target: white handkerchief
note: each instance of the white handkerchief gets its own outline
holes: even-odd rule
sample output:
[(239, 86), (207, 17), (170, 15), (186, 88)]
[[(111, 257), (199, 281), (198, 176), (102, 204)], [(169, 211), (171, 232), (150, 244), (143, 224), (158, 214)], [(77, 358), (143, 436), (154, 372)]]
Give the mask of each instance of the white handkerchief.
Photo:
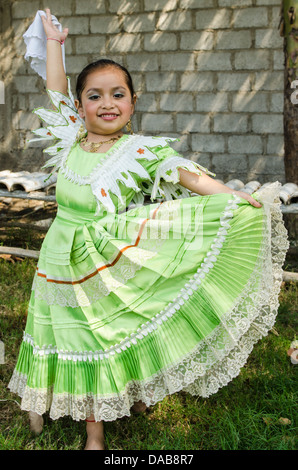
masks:
[[(24, 34), (23, 36), (26, 46), (25, 59), (29, 61), (32, 68), (35, 71), (46, 81), (46, 67), (47, 45), (47, 40), (42, 21), (41, 16), (46, 16), (45, 12), (39, 9), (33, 22)], [(52, 15), (52, 20), (54, 25), (58, 27), (59, 31), (62, 31), (62, 27), (55, 16)], [(62, 48), (62, 55), (64, 68), (65, 70), (65, 48), (63, 43)]]

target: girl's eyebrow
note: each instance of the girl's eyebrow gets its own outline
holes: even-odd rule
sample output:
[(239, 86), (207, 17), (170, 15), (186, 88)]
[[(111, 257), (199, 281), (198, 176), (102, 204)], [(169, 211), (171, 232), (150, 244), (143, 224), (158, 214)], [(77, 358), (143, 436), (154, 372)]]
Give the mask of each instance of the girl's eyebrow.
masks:
[[(95, 92), (99, 92), (103, 91), (99, 88), (92, 88), (86, 91), (88, 92), (85, 93)], [(119, 86), (113, 87), (111, 90), (113, 91), (121, 89), (122, 90), (126, 90), (126, 88), (120, 85)]]

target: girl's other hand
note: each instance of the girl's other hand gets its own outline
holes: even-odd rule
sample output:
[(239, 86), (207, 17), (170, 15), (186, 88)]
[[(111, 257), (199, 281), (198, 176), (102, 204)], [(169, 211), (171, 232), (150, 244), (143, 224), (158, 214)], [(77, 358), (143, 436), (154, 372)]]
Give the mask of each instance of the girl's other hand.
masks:
[(262, 204), (257, 201), (251, 196), (248, 193), (240, 191), (233, 191), (233, 195), (234, 194), (246, 200), (253, 206), (257, 208), (263, 207), (262, 206)]
[(47, 38), (51, 38), (59, 40), (61, 42), (65, 41), (66, 38), (68, 34), (68, 28), (64, 28), (64, 29), (61, 33), (57, 27), (53, 25), (52, 20), (52, 16), (50, 10), (51, 9), (45, 8), (46, 16), (41, 16), (43, 25)]

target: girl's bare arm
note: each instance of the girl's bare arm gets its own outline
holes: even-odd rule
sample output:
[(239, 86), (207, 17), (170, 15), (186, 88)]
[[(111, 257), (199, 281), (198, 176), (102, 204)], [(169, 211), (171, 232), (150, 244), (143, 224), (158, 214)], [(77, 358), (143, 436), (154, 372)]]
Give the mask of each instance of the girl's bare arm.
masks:
[(179, 168), (180, 178), (180, 184), (188, 189), (193, 192), (201, 195), (205, 195), (221, 193), (227, 193), (231, 194), (233, 193), (247, 200), (252, 206), (259, 208), (263, 206), (247, 193), (239, 191), (235, 191), (211, 178), (203, 172), (201, 176), (186, 170)]
[(67, 94), (67, 80), (63, 64), (61, 45), (60, 41), (65, 41), (68, 34), (68, 29), (66, 28), (61, 32), (54, 26), (52, 22), (50, 9), (46, 9), (46, 17), (42, 16), (43, 25), (47, 38), (52, 38), (47, 41), (47, 62), (46, 66), (47, 82), (47, 88), (54, 91), (58, 91), (62, 93)]

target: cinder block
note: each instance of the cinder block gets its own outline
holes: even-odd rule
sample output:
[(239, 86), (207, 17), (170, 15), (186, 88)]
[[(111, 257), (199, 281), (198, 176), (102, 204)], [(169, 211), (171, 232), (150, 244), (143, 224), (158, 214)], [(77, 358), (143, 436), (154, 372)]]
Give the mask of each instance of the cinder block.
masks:
[(124, 0), (126, 1), (120, 0), (110, 0), (109, 3), (109, 12), (113, 13), (122, 14), (129, 14), (139, 12), (141, 11), (140, 2), (139, 0)]
[(77, 55), (84, 54), (90, 54), (94, 53), (99, 54), (105, 54), (106, 50), (106, 40), (104, 36), (90, 35), (88, 36), (80, 36), (75, 39), (76, 53)]
[(60, 19), (59, 17), (59, 21), (63, 26), (63, 28), (67, 27), (69, 30), (69, 34), (73, 35), (88, 34), (89, 32), (89, 18), (87, 17), (61, 17)]
[(154, 54), (146, 53), (137, 53), (133, 54), (129, 54), (127, 57), (127, 62), (128, 70), (133, 72), (134, 71), (139, 72), (156, 71), (159, 69), (158, 60), (158, 55)]
[(269, 97), (267, 93), (261, 92), (239, 92), (233, 95), (232, 100), (232, 111), (237, 112), (246, 112), (250, 113), (255, 112), (264, 112), (269, 111)]
[(228, 111), (228, 94), (219, 92), (217, 93), (198, 93), (196, 100), (196, 110), (202, 112), (221, 112)]
[(149, 14), (129, 15), (124, 16), (123, 21), (123, 30), (129, 33), (146, 32), (150, 32), (155, 30), (156, 20), (156, 13), (147, 13)]
[(176, 73), (172, 72), (171, 73), (163, 72), (147, 72), (145, 76), (146, 87), (147, 91), (155, 91), (159, 92), (166, 91), (177, 91), (177, 86)]
[(259, 6), (265, 5), (269, 6), (276, 5), (280, 6), (280, 0), (256, 0), (256, 5)]
[(203, 29), (201, 30), (212, 29), (220, 29), (229, 28), (231, 25), (231, 11), (227, 9), (211, 9), (213, 10), (200, 11), (196, 13), (196, 27), (198, 30)]
[(269, 135), (268, 137), (267, 146), (266, 150), (268, 155), (271, 155), (284, 156), (284, 138), (283, 134), (279, 134), (281, 135)]
[(199, 53), (196, 60), (197, 64), (198, 71), (223, 71), (232, 70), (231, 57), (231, 53), (227, 52), (208, 52), (202, 51), (204, 52)]
[(216, 45), (216, 49), (249, 49), (252, 45), (252, 33), (246, 29), (239, 31), (219, 31), (217, 34)]
[[(218, 0), (218, 5), (221, 7), (235, 7), (235, 0)], [(253, 0), (237, 0), (237, 7), (250, 6), (253, 4)]]
[(33, 77), (29, 76), (25, 76), (20, 75), (16, 76), (15, 75), (13, 82), (17, 91), (20, 93), (35, 93), (39, 92), (38, 83), (38, 77), (37, 75)]
[(153, 0), (145, 0), (144, 5), (145, 11), (162, 11), (164, 12), (174, 10), (178, 7), (178, 0), (154, 0), (154, 2), (151, 1)]
[(181, 35), (180, 49), (183, 50), (201, 51), (202, 50), (212, 50), (214, 41), (214, 33), (207, 31), (201, 31), (199, 32), (186, 32)]
[(137, 107), (136, 105), (138, 111), (151, 112), (155, 112), (158, 110), (157, 107), (157, 101), (156, 97), (154, 93), (141, 93), (138, 97), (137, 103)]
[(215, 74), (211, 72), (185, 72), (181, 77), (181, 83), (180, 87), (181, 91), (194, 91), (198, 92), (209, 91), (213, 91), (215, 87), (214, 86)]
[(118, 16), (109, 16), (106, 15), (102, 16), (91, 16), (90, 21), (90, 31), (93, 35), (95, 33), (102, 34), (116, 34), (120, 32), (120, 20)]
[(157, 24), (157, 29), (164, 31), (187, 31), (191, 29), (192, 23), (191, 11), (182, 11), (176, 12), (162, 13), (160, 15)]
[(142, 130), (149, 133), (153, 131), (156, 135), (161, 132), (173, 132), (174, 124), (174, 120), (172, 115), (168, 113), (161, 114), (153, 113), (155, 114), (147, 113), (142, 116), (141, 121), (141, 126)]
[(272, 49), (281, 48), (283, 44), (283, 38), (279, 35), (275, 29), (268, 28), (266, 29), (257, 29), (255, 32), (255, 43), (257, 48), (268, 48)]
[(191, 136), (192, 148), (194, 150), (202, 152), (219, 153), (225, 153), (225, 139), (222, 135), (206, 134), (200, 134), (198, 133)]
[(144, 34), (144, 51), (173, 51), (177, 50), (177, 35), (174, 33), (170, 33), (156, 32), (153, 34)]
[(234, 113), (236, 114), (223, 114), (219, 113), (214, 116), (214, 131), (220, 133), (244, 133), (248, 131), (248, 116), (244, 114)]
[(72, 0), (62, 0), (64, 1), (58, 0), (49, 0), (51, 1), (46, 0), (42, 0), (42, 2), (43, 10), (48, 7), (51, 9), (51, 13), (55, 15), (58, 19), (59, 21), (59, 16), (68, 16), (72, 15)]
[(275, 114), (269, 113), (271, 114), (257, 114), (252, 116), (252, 128), (253, 132), (258, 133), (266, 134), (267, 133), (283, 133), (283, 114)]
[(225, 72), (220, 72), (216, 74), (217, 78), (217, 83), (216, 87), (218, 91), (242, 91), (242, 92), (251, 90), (251, 74), (246, 72), (242, 73), (242, 72), (236, 73), (238, 72), (223, 73)]
[(235, 55), (235, 66), (236, 70), (268, 70), (270, 66), (270, 58), (268, 50), (244, 50), (246, 51), (236, 52)]
[(188, 114), (179, 113), (177, 116), (177, 131), (183, 134), (184, 133), (210, 133), (210, 118), (207, 114), (187, 113)]
[(255, 8), (253, 7), (251, 8), (235, 9), (233, 12), (233, 22), (234, 28), (243, 28), (264, 27), (268, 25), (268, 12), (267, 8), (263, 7), (257, 7)]
[(195, 64), (194, 58), (194, 54), (188, 53), (184, 53), (178, 52), (180, 53), (167, 53), (169, 54), (164, 53), (160, 55), (161, 69), (162, 71), (166, 70), (171, 71), (179, 71), (194, 70)]
[(282, 48), (281, 48), (278, 50), (273, 52), (273, 66), (274, 70), (284, 70), (285, 64), (285, 56), (284, 52)]
[(31, 1), (18, 1), (11, 3), (12, 12), (12, 16), (14, 19), (23, 18), (27, 18), (29, 17), (33, 19), (36, 13), (39, 8), (39, 2), (38, 0), (35, 0)]
[(160, 107), (162, 111), (184, 112), (187, 111), (191, 113), (194, 109), (193, 102), (193, 96), (189, 94), (185, 93), (165, 93), (161, 95), (160, 102)]
[(276, 93), (272, 92), (274, 93), (270, 93), (270, 106), (269, 110), (274, 113), (283, 113), (284, 107), (284, 93)]
[(140, 35), (131, 34), (127, 33), (124, 33), (113, 36), (110, 36), (109, 39), (108, 48), (109, 52), (123, 53), (138, 52), (141, 48), (141, 39)]
[(281, 175), (284, 174), (284, 156), (268, 156), (260, 155), (256, 156), (252, 155), (248, 155), (248, 166), (249, 170), (248, 175), (249, 179), (258, 179), (258, 175), (265, 175), (269, 181), (273, 178), (275, 182), (278, 179), (277, 175)]
[(101, 1), (87, 0), (76, 0), (75, 3), (75, 13), (78, 15), (86, 14), (87, 15), (92, 15), (101, 14), (106, 12), (105, 6), (105, 2)]
[(237, 156), (228, 154), (218, 155), (213, 155), (212, 160), (214, 171), (218, 177), (219, 174), (225, 175), (229, 175), (245, 173), (247, 172), (247, 159), (245, 155), (240, 153)]
[(276, 71), (274, 72), (258, 72), (256, 73), (255, 82), (253, 86), (253, 89), (257, 91), (261, 90), (268, 91), (283, 91), (284, 89), (284, 75), (283, 71)]
[(229, 137), (228, 142), (228, 149), (229, 153), (236, 154), (262, 154), (263, 150), (263, 141), (261, 136), (255, 135), (243, 135), (239, 136), (233, 136)]

